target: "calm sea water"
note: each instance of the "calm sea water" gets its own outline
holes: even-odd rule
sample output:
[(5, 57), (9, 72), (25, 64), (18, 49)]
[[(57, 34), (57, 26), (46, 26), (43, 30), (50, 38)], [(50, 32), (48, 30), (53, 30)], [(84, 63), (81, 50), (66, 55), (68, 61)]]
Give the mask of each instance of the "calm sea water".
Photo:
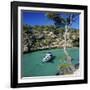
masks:
[[(65, 63), (63, 61), (65, 60), (65, 56), (63, 50), (64, 49), (53, 49), (49, 50), (46, 50), (38, 51), (26, 54), (23, 54), (22, 57), (21, 68), (22, 72), (21, 70), (22, 74), (22, 77), (26, 77), (41, 76), (45, 76), (56, 75), (57, 71), (58, 72), (60, 64)], [(67, 48), (68, 52), (72, 58), (73, 58), (72, 63), (75, 64), (79, 63), (79, 48), (68, 48), (68, 50)], [(52, 54), (56, 57), (51, 61), (53, 62), (42, 63), (42, 60), (45, 55), (47, 52), (52, 52)]]

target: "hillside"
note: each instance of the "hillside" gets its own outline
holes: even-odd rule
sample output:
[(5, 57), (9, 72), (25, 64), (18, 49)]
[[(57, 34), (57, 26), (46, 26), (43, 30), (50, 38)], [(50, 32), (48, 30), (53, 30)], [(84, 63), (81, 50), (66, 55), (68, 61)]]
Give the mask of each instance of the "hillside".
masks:
[[(28, 26), (23, 26), (23, 41), (22, 39), (23, 43), (22, 41), (23, 48), (23, 52), (29, 52), (33, 51), (46, 49), (57, 48), (63, 48), (64, 44), (64, 29), (62, 28), (58, 28), (58, 29), (53, 26), (32, 26), (34, 27)], [(79, 47), (79, 30), (73, 29), (74, 28), (70, 29), (69, 28), (67, 35), (67, 47)]]

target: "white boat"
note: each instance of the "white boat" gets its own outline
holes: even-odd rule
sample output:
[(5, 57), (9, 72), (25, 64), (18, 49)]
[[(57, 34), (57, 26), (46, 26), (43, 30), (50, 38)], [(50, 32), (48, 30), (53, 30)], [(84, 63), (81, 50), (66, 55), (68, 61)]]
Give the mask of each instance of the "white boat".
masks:
[(50, 52), (48, 52), (42, 60), (42, 62), (46, 62), (50, 61), (53, 57), (52, 53)]

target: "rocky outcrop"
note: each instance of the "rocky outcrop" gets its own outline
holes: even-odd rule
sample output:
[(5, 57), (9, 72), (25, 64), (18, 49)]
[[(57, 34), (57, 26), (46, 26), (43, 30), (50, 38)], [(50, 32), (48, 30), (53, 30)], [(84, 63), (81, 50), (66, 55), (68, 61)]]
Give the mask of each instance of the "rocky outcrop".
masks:
[[(59, 33), (60, 34), (55, 35), (57, 34), (55, 34), (51, 31), (46, 31), (42, 30), (42, 32), (36, 30), (32, 30), (32, 32), (28, 32), (27, 34), (27, 32), (23, 32), (23, 52), (29, 52), (35, 50), (43, 49), (52, 48), (63, 48), (65, 42), (64, 37), (63, 35)], [(71, 33), (73, 32), (68, 32), (67, 35), (67, 40), (66, 47), (74, 47), (77, 46), (75, 47), (79, 46), (79, 34), (77, 32)]]

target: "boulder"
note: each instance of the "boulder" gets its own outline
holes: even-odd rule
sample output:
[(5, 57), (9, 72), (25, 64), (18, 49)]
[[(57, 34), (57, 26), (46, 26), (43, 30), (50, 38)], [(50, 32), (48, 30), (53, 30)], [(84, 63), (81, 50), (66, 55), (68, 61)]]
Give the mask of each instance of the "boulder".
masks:
[(24, 45), (24, 49), (23, 52), (28, 52), (29, 50), (29, 48), (28, 47)]

